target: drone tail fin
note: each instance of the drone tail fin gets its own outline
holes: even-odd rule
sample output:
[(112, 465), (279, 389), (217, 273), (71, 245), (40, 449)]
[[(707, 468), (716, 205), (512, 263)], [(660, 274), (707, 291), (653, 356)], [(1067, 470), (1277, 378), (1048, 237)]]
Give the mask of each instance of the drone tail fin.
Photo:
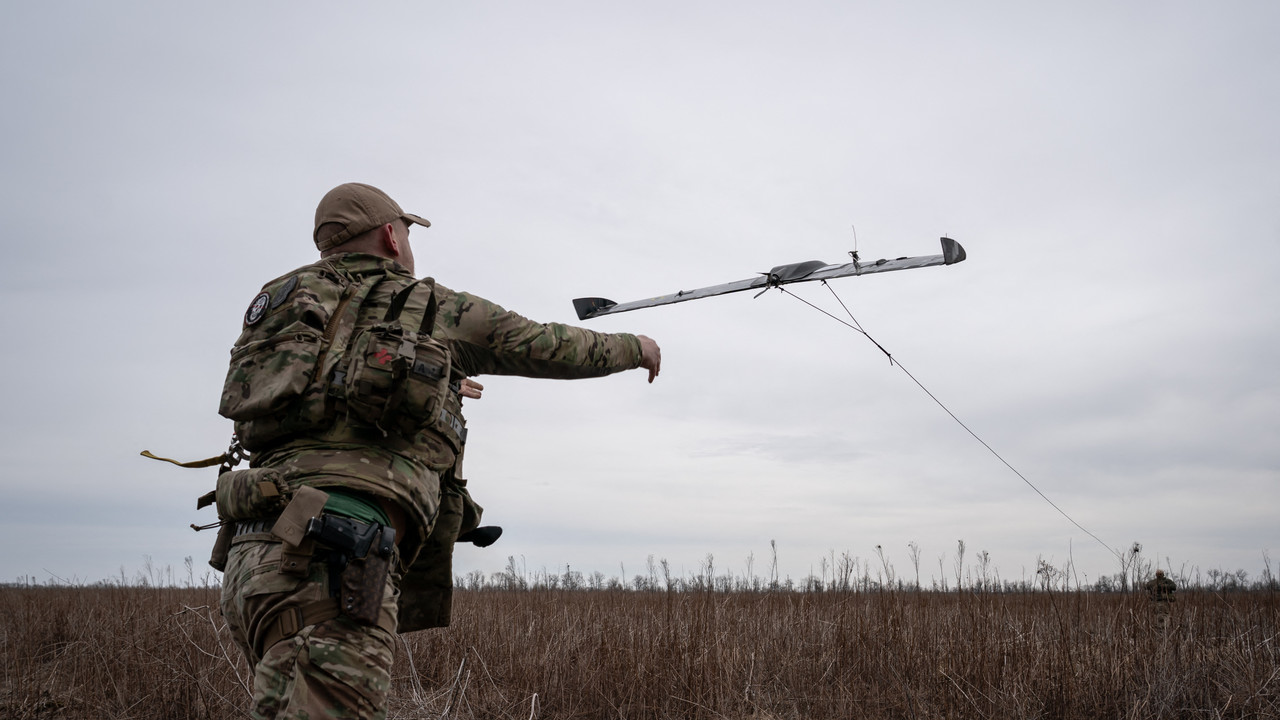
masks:
[(966, 255), (965, 251), (961, 245), (953, 239), (943, 236), (941, 240), (945, 265), (951, 265), (962, 261), (966, 259)]
[(573, 304), (579, 320), (585, 320), (618, 304), (611, 300), (595, 297), (586, 297), (584, 298), (574, 298)]

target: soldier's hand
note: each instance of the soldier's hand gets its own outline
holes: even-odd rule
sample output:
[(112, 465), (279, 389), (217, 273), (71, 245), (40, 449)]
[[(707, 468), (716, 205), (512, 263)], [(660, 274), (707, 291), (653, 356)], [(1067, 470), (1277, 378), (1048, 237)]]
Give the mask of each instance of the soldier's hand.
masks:
[(483, 389), (483, 385), (468, 378), (463, 378), (460, 383), (460, 395), (465, 398), (480, 399)]
[(637, 336), (641, 344), (642, 356), (640, 367), (649, 370), (648, 382), (651, 384), (658, 375), (660, 371), (661, 355), (660, 349), (656, 342), (644, 335)]

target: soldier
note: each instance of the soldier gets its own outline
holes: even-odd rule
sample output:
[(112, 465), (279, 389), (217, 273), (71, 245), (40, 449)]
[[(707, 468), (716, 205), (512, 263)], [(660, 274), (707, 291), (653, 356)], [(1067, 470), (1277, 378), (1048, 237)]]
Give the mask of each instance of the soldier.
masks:
[[(475, 528), (480, 514), (456, 468), (465, 438), (460, 395), (479, 396), (463, 378), (486, 373), (569, 379), (603, 376), (621, 370), (644, 368), (651, 383), (660, 371), (660, 347), (644, 335), (606, 334), (554, 323), (538, 324), (478, 297), (415, 278), (410, 225), (431, 226), (373, 186), (349, 182), (328, 192), (317, 206), (313, 237), (322, 259), (268, 283), (248, 307), (223, 391), (220, 413), (234, 421), (238, 440), (252, 453), (250, 468), (220, 474), (216, 498), (222, 529), (211, 563), (225, 568), (221, 606), (229, 628), (254, 669), (253, 714), (255, 718), (385, 718), (395, 632), (448, 623), (447, 601), (439, 582), (459, 534)], [(435, 568), (436, 580), (421, 582)]]
[(1154, 604), (1157, 622), (1161, 628), (1168, 624), (1170, 612), (1170, 604), (1175, 601), (1176, 584), (1171, 579), (1167, 578), (1164, 571), (1157, 569), (1154, 578), (1148, 581), (1145, 586), (1150, 599)]

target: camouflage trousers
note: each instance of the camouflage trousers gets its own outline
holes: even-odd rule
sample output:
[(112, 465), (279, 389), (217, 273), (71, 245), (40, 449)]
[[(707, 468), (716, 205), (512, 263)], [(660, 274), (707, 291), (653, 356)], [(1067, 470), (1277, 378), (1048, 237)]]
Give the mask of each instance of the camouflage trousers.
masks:
[(1170, 602), (1164, 601), (1154, 601), (1155, 622), (1157, 627), (1162, 628), (1166, 628), (1170, 623), (1170, 613), (1171, 611)]
[[(281, 542), (254, 540), (233, 545), (224, 575), (221, 608), (229, 629), (254, 670), (252, 718), (263, 720), (301, 720), (309, 718), (372, 719), (381, 720), (386, 717), (394, 634), (376, 625), (365, 625), (341, 615), (302, 627), (297, 633), (264, 648), (280, 615), (321, 604), (329, 597), (328, 567), (325, 561), (312, 561), (305, 577), (280, 574)], [(401, 575), (394, 568), (387, 578), (382, 603), (382, 625), (394, 628)]]

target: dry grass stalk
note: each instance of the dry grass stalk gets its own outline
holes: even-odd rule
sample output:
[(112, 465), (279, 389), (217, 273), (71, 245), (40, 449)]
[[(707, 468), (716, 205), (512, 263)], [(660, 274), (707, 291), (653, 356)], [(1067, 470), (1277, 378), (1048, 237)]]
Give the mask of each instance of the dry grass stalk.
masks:
[[(751, 592), (531, 591), (458, 591), (454, 627), (405, 636), (398, 649), (390, 718), (720, 718), (766, 720), (801, 718), (1280, 718), (1280, 592), (1180, 593), (1168, 627), (1160, 630), (1145, 596), (1119, 593)], [(217, 612), (217, 590), (113, 587), (0, 587), (0, 640), (4, 644), (0, 718), (221, 718), (246, 716), (249, 670), (229, 640)]]

